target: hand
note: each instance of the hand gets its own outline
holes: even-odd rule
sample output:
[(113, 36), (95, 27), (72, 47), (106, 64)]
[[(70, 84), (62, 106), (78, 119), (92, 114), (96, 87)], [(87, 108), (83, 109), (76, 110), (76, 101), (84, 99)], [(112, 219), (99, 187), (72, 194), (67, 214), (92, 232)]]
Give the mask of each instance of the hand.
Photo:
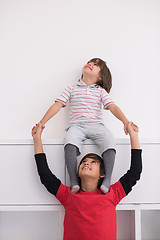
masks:
[(131, 148), (134, 149), (140, 149), (140, 144), (138, 134), (138, 128), (133, 122), (129, 122), (127, 128), (127, 130), (130, 136)]
[(42, 127), (41, 123), (37, 123), (39, 124), (36, 124), (36, 126), (32, 128), (37, 130), (35, 131), (36, 132), (32, 135), (34, 140), (39, 139), (37, 138), (41, 138), (42, 130), (43, 132), (44, 127)]
[[(138, 126), (136, 125), (132, 122), (128, 122), (128, 123), (124, 124), (124, 130), (126, 135), (128, 135), (129, 131), (128, 133), (128, 127), (129, 123), (131, 126), (135, 132), (139, 132)], [(130, 124), (130, 123), (131, 123), (132, 124)]]
[(137, 124), (136, 126), (133, 122), (129, 122), (126, 128), (126, 129), (129, 134), (130, 135), (134, 135), (132, 134), (137, 135), (138, 135), (139, 130)]
[(33, 127), (32, 130), (32, 136), (34, 140), (39, 139), (37, 138), (41, 138), (41, 136), (42, 132), (45, 127), (46, 126), (41, 126), (43, 125), (39, 122), (40, 123), (36, 124), (37, 125)]
[(125, 124), (124, 125), (124, 131), (126, 135), (128, 135), (127, 126), (128, 128), (129, 121)]
[(41, 123), (37, 123), (39, 124), (36, 124), (36, 131), (33, 136), (34, 146), (34, 150), (35, 154), (43, 153), (43, 149), (41, 135), (43, 131), (43, 127), (42, 127)]
[(45, 125), (42, 126), (41, 123), (37, 123), (39, 124), (35, 124), (37, 125), (33, 127), (32, 130), (32, 137), (35, 135), (40, 125), (43, 131), (44, 127), (45, 129)]

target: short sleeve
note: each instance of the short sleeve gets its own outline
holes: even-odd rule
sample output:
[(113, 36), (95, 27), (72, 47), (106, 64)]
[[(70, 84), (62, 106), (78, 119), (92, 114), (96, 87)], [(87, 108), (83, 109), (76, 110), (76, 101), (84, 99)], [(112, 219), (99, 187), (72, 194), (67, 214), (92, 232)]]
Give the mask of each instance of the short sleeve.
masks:
[(115, 205), (117, 205), (126, 195), (126, 194), (119, 180), (117, 183), (116, 181), (116, 183), (112, 185), (112, 189), (114, 193), (115, 199)]
[(113, 100), (111, 98), (105, 89), (102, 88), (101, 91), (101, 100), (104, 107), (104, 109), (108, 109), (108, 107), (110, 104), (114, 104)]
[(65, 207), (67, 200), (68, 195), (68, 191), (69, 187), (65, 186), (66, 185), (61, 184), (56, 195), (56, 197), (61, 204)]
[(70, 98), (72, 90), (72, 87), (68, 85), (65, 89), (61, 94), (61, 95), (57, 97), (56, 102), (58, 102), (62, 103), (64, 107), (65, 107)]

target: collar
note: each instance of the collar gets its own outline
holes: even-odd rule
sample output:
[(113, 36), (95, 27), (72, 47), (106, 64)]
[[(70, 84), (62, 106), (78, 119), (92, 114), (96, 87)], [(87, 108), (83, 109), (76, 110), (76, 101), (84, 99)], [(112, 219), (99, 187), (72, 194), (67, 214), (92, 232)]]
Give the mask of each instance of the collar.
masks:
[(86, 192), (82, 190), (81, 189), (78, 193), (82, 195), (92, 195), (103, 194), (103, 192), (99, 189), (96, 190), (92, 192)]
[(83, 81), (82, 79), (79, 79), (77, 83), (78, 86), (84, 86), (82, 87), (86, 86), (84, 87), (88, 86), (87, 87), (95, 88), (99, 88), (99, 85), (95, 84), (87, 86)]

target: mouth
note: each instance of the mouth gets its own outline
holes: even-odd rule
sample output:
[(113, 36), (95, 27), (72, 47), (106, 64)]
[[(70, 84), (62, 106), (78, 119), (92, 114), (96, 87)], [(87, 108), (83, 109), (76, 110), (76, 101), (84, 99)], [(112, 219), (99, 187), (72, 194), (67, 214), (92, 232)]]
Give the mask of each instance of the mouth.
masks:
[(85, 166), (81, 169), (84, 170), (91, 170), (89, 167)]
[(89, 66), (87, 66), (84, 68), (89, 68), (91, 70), (93, 69)]

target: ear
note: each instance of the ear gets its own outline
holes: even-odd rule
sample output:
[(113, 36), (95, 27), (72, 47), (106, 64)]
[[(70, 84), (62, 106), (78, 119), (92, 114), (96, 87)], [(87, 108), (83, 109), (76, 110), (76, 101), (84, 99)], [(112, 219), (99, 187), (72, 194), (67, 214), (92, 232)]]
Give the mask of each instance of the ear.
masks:
[(101, 82), (102, 80), (100, 76), (98, 79), (98, 82)]
[(100, 178), (98, 179), (103, 178), (105, 177), (105, 174), (98, 177)]

